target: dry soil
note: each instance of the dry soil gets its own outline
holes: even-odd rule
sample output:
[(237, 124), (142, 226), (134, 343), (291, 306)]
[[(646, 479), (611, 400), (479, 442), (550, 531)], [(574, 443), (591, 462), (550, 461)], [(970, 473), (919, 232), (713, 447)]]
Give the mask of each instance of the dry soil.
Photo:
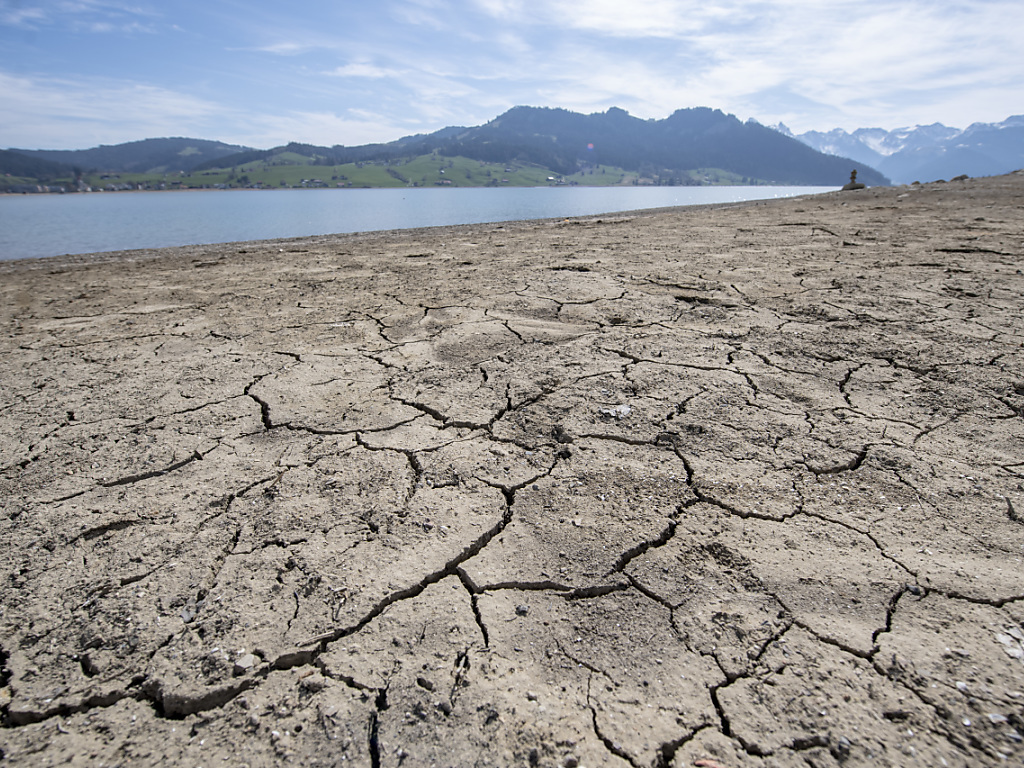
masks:
[(605, 766), (1021, 766), (1024, 750), (1024, 172), (1005, 176), (706, 208), (119, 253), (0, 263), (0, 578), (0, 760), (4, 765)]

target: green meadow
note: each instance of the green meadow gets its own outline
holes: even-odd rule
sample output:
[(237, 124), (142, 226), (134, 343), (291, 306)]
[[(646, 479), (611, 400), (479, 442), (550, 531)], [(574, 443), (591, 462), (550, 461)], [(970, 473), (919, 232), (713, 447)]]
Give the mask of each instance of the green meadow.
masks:
[(258, 187), (274, 189), (289, 188), (510, 187), (527, 187), (573, 185), (585, 186), (682, 185), (722, 185), (755, 184), (759, 181), (716, 169), (702, 169), (644, 174), (604, 165), (585, 166), (572, 175), (559, 175), (545, 168), (525, 163), (500, 164), (484, 162), (463, 157), (448, 157), (435, 153), (402, 160), (323, 165), (306, 156), (285, 151), (265, 160), (259, 160), (232, 167), (183, 173), (148, 173), (84, 174), (82, 181), (92, 189), (139, 187), (147, 189), (232, 188)]

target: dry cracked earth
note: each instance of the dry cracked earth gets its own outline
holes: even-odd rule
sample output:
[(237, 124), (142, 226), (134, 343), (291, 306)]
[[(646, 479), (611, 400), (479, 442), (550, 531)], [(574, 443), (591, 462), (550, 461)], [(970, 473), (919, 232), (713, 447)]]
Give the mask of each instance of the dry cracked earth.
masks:
[(3, 765), (606, 766), (1021, 766), (1024, 750), (1024, 173), (1002, 177), (859, 191), (744, 205), (8, 262), (0, 265), (0, 481), (3, 585), (0, 591), (0, 761)]

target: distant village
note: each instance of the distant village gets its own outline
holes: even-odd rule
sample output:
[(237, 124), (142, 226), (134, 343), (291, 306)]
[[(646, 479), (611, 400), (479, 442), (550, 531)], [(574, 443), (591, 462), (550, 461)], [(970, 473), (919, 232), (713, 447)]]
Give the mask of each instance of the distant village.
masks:
[[(120, 178), (119, 174), (103, 174), (100, 179), (111, 180), (104, 184), (89, 184), (82, 180), (70, 183), (54, 184), (32, 184), (12, 185), (0, 191), (15, 194), (52, 193), (62, 194), (71, 193), (118, 192), (131, 191), (157, 191), (193, 189), (257, 189), (280, 188), (326, 188), (332, 185), (319, 179), (303, 179), (299, 185), (287, 185), (283, 183), (277, 188), (258, 182), (239, 181), (234, 183), (196, 183), (190, 180), (181, 179), (143, 182), (122, 182), (113, 180)], [(352, 186), (351, 184), (337, 183), (338, 187)]]
[[(302, 179), (296, 184), (288, 184), (282, 180), (277, 186), (258, 181), (251, 181), (244, 174), (229, 182), (213, 183), (204, 183), (193, 180), (192, 175), (181, 171), (180, 178), (134, 182), (120, 181), (120, 174), (108, 173), (100, 175), (102, 184), (89, 184), (84, 179), (60, 184), (29, 184), (11, 185), (0, 189), (0, 193), (23, 194), (51, 193), (58, 194), (108, 192), (186, 190), (211, 189), (223, 190), (234, 189), (352, 188), (356, 186), (344, 176), (334, 176), (328, 181), (318, 178)], [(547, 184), (553, 186), (580, 186), (577, 181), (550, 175), (546, 177)], [(440, 179), (433, 182), (435, 186), (458, 186), (450, 179)], [(510, 184), (510, 178), (501, 178), (498, 184)], [(419, 182), (412, 182), (409, 186), (420, 186)], [(506, 167), (505, 172), (511, 173), (514, 169)], [(641, 179), (641, 184), (649, 180)]]

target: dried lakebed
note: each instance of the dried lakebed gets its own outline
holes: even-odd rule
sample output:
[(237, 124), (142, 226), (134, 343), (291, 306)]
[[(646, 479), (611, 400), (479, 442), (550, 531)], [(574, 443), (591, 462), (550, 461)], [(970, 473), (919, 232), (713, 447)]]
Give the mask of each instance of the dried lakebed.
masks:
[(4, 764), (654, 766), (1019, 765), (1024, 753), (1024, 173), (1010, 176), (707, 208), (0, 263), (0, 398), (3, 589), (0, 593), (0, 755)]

